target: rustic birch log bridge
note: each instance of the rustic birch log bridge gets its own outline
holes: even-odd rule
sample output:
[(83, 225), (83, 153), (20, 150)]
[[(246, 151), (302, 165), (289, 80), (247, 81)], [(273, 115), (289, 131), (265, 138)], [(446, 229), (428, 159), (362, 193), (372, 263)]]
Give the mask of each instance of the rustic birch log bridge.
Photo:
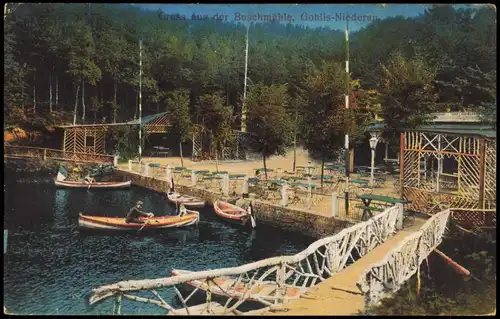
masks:
[[(286, 307), (290, 307), (312, 288), (320, 287), (327, 282), (340, 277), (342, 272), (361, 262), (372, 251), (384, 247), (386, 241), (393, 241), (392, 237), (398, 231), (396, 223), (401, 213), (400, 207), (391, 207), (366, 221), (345, 229), (334, 235), (316, 241), (303, 251), (293, 256), (274, 257), (237, 267), (186, 273), (170, 277), (157, 279), (124, 281), (94, 289), (88, 303), (93, 304), (114, 296), (121, 302), (122, 298), (153, 304), (165, 309), (171, 314), (242, 314), (237, 308), (251, 298), (265, 305), (264, 312), (270, 306), (275, 307), (286, 303)], [(416, 270), (415, 265), (423, 260), (440, 243), (449, 214), (449, 210), (435, 215), (424, 224), (420, 223), (404, 233), (412, 235), (402, 239), (417, 240), (417, 249), (406, 255), (402, 264), (388, 261), (400, 248), (390, 252), (387, 256), (379, 256), (380, 263), (368, 268), (362, 268), (351, 285), (356, 287), (356, 279), (360, 280), (359, 286), (362, 292), (354, 292), (368, 303), (379, 300), (376, 296), (387, 294), (387, 290), (380, 291), (375, 281), (383, 280), (383, 286), (389, 278), (381, 275), (378, 269), (387, 265), (398, 265), (404, 268), (392, 270), (398, 280), (389, 292), (395, 291)], [(156, 289), (172, 288), (183, 305), (182, 309), (175, 309), (159, 296)], [(205, 303), (193, 307), (193, 297), (197, 292), (205, 295)], [(131, 293), (148, 290), (154, 295), (154, 299), (135, 296)], [(194, 291), (183, 295), (178, 287), (186, 284), (194, 286)], [(226, 295), (227, 301), (223, 303), (214, 303), (213, 293)], [(230, 286), (221, 288), (219, 278), (232, 279)], [(275, 289), (269, 289), (265, 299), (260, 293), (264, 284)], [(286, 288), (291, 286), (299, 289), (300, 293), (289, 295)], [(233, 292), (242, 282), (243, 289), (237, 294)], [(370, 269), (364, 274), (365, 269)]]

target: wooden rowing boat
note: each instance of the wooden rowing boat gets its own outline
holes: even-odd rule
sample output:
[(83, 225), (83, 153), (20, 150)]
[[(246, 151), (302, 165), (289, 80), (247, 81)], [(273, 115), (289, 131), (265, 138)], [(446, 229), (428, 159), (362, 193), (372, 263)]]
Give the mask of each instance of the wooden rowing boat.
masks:
[(205, 201), (202, 199), (187, 195), (180, 195), (179, 193), (175, 192), (169, 192), (167, 195), (169, 201), (173, 203), (178, 205), (182, 204), (187, 208), (200, 208), (204, 206), (205, 206)]
[(83, 188), (92, 189), (96, 188), (103, 189), (114, 189), (129, 188), (131, 185), (131, 181), (121, 182), (95, 182), (73, 181), (69, 181), (63, 180), (65, 181), (54, 179), (54, 184), (55, 182), (56, 187), (77, 188)]
[[(213, 279), (213, 282), (210, 282), (210, 290), (212, 294), (221, 297), (238, 299), (242, 297), (247, 289), (248, 281), (249, 280), (237, 282), (237, 280), (229, 277), (218, 277)], [(275, 282), (269, 281), (264, 281), (258, 285), (254, 286), (245, 301), (255, 302), (266, 305), (274, 304), (275, 300), (279, 297), (275, 295), (277, 286)], [(286, 301), (299, 298), (302, 293), (306, 291), (307, 288), (297, 287), (299, 286), (285, 285), (286, 290), (284, 300)], [(200, 280), (191, 281), (186, 283), (190, 288), (206, 291), (208, 287), (206, 280)], [(174, 277), (175, 276), (183, 275), (192, 273), (191, 271), (175, 269), (171, 272)]]
[[(231, 223), (243, 226), (245, 226), (250, 223), (252, 216), (244, 209), (235, 205), (222, 201), (216, 200), (213, 205), (216, 215)], [(253, 222), (252, 226), (256, 224)]]
[(142, 223), (126, 223), (125, 218), (121, 217), (105, 217), (84, 215), (80, 212), (78, 223), (80, 228), (103, 230), (114, 230), (125, 231), (147, 229), (149, 230), (158, 229), (174, 228), (190, 226), (199, 222), (199, 213), (195, 211), (187, 210), (187, 213), (183, 217), (177, 216), (161, 216), (148, 218), (143, 216), (139, 219), (146, 221), (146, 224)]

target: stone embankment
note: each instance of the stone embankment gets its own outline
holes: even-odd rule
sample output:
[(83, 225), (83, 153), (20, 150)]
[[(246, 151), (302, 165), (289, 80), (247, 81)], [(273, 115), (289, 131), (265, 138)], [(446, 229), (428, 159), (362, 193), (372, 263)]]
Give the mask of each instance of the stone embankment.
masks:
[[(252, 199), (252, 203), (257, 220), (262, 223), (282, 229), (299, 232), (312, 237), (319, 238), (333, 234), (347, 227), (353, 225), (353, 221), (344, 220), (339, 218), (329, 217), (319, 215), (312, 211), (305, 210), (294, 208), (284, 207), (256, 199)], [(114, 173), (124, 179), (131, 180), (134, 185), (146, 188), (161, 193), (167, 193), (169, 188), (169, 184), (165, 179), (161, 179), (145, 176), (138, 173), (121, 170), (117, 169)], [(183, 194), (199, 197), (206, 200), (209, 205), (213, 203), (216, 199), (227, 200), (235, 199), (228, 197), (223, 197), (220, 193), (199, 187), (195, 186), (175, 185), (176, 191)]]

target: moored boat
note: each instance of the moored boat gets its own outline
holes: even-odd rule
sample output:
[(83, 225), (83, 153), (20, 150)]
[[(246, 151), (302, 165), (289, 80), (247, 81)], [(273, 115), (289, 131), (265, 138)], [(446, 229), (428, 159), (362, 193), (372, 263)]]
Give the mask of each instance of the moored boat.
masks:
[[(264, 281), (257, 285), (252, 287), (248, 287), (248, 281), (238, 281), (235, 279), (228, 277), (217, 277), (212, 279), (215, 284), (210, 285), (210, 290), (212, 294), (220, 297), (237, 299), (243, 297), (248, 288), (251, 288), (251, 294), (244, 300), (267, 305), (273, 304), (278, 297), (276, 292), (277, 286), (275, 282), (269, 281)], [(302, 293), (308, 288), (289, 285), (285, 285), (286, 290), (284, 296), (284, 300), (286, 301), (299, 298)], [(205, 291), (209, 288), (205, 280), (201, 279), (188, 282), (185, 284), (193, 289), (197, 289)], [(175, 269), (171, 272), (173, 276), (183, 275), (192, 273), (191, 271)]]
[(216, 200), (213, 205), (215, 213), (222, 218), (227, 221), (235, 224), (245, 226), (250, 223), (253, 228), (255, 227), (255, 222), (254, 218), (250, 212), (242, 208), (232, 204), (222, 201)]
[(187, 195), (180, 195), (179, 193), (175, 192), (169, 192), (167, 195), (169, 201), (173, 203), (178, 205), (182, 204), (187, 208), (200, 208), (204, 206), (205, 206), (205, 201), (202, 199)]
[(141, 217), (140, 219), (145, 221), (145, 223), (127, 223), (124, 217), (113, 217), (91, 216), (80, 213), (78, 223), (79, 227), (83, 228), (101, 230), (116, 230), (120, 231), (141, 230), (149, 230), (184, 227), (199, 223), (199, 213), (188, 209), (187, 212), (184, 216), (169, 216)]
[(56, 187), (77, 188), (85, 188), (89, 189), (98, 188), (112, 189), (129, 188), (131, 185), (131, 181), (119, 182), (96, 182), (76, 181), (72, 181), (60, 180), (54, 179), (54, 184), (55, 182)]

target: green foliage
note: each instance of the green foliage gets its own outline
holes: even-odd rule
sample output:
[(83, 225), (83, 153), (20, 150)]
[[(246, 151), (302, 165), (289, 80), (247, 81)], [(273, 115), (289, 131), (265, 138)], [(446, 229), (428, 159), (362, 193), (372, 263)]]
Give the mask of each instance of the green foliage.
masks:
[[(110, 142), (108, 146), (112, 151), (113, 154), (118, 154), (121, 160), (126, 161), (136, 159), (138, 156), (139, 137), (138, 136), (138, 126), (134, 125), (128, 126), (118, 126), (112, 127), (108, 132), (108, 137), (107, 137)], [(142, 127), (142, 142), (142, 148), (144, 151), (145, 139), (144, 137), (146, 132), (144, 127)]]
[(205, 94), (200, 97), (197, 105), (199, 112), (199, 116), (201, 119), (201, 125), (202, 125), (209, 129), (212, 135), (212, 146), (218, 151), (222, 150), (223, 145), (230, 135), (232, 128), (232, 108), (224, 105), (225, 101), (220, 92), (217, 93), (209, 94)]
[(412, 128), (424, 123), (428, 120), (430, 113), (437, 110), (437, 95), (432, 84), (435, 78), (436, 71), (427, 65), (425, 61), (420, 57), (416, 57), (412, 59), (408, 59), (403, 56), (401, 52), (396, 51), (391, 57), (388, 63), (382, 66), (384, 73), (381, 84), (381, 92), (384, 96), (382, 105), (383, 107), (383, 118), (388, 127), (389, 136), (393, 136), (396, 130), (402, 128)]
[(191, 128), (191, 123), (189, 111), (189, 92), (186, 90), (176, 90), (167, 94), (166, 100), (167, 106), (167, 110), (170, 121), (170, 126), (167, 128), (169, 133), (177, 137), (180, 142), (185, 142), (189, 136)]
[(250, 134), (250, 148), (254, 151), (261, 154), (264, 159), (272, 155), (282, 155), (286, 154), (286, 148), (291, 144), (293, 136), (293, 124), (287, 111), (290, 99), (288, 94), (286, 85), (274, 85), (268, 86), (262, 83), (258, 83), (250, 87), (248, 94), (247, 101), (248, 114), (247, 115), (247, 130)]
[[(36, 110), (36, 115), (44, 118), (52, 86), (53, 108), (63, 112), (71, 112), (75, 104), (76, 85), (80, 85), (80, 90), (95, 119), (127, 121), (138, 115), (139, 39), (143, 39), (142, 62), (142, 107), (144, 115), (158, 112), (166, 94), (178, 90), (189, 90), (189, 108), (195, 122), (195, 108), (201, 97), (216, 92), (230, 111), (219, 111), (236, 116), (240, 111), (244, 78), (246, 27), (240, 24), (231, 23), (160, 20), (157, 12), (141, 10), (135, 6), (92, 3), (89, 17), (89, 4), (61, 4), (23, 3), (10, 10), (5, 18), (4, 38), (4, 109), (6, 118), (23, 120), (17, 108)], [(455, 9), (445, 4), (429, 8), (422, 16), (409, 18), (397, 17), (375, 21), (366, 27), (350, 34), (352, 76), (363, 85), (356, 88), (353, 80), (351, 100), (356, 99), (358, 110), (351, 109), (341, 120), (330, 118), (337, 126), (329, 127), (337, 140), (341, 130), (349, 131), (352, 145), (363, 140), (366, 123), (378, 110), (378, 103), (390, 128), (415, 125), (422, 122), (426, 114), (439, 108), (457, 110), (468, 108), (482, 113), (485, 119), (493, 119), (496, 114), (496, 14), (493, 6)], [(311, 146), (315, 141), (308, 141), (305, 135), (310, 129), (301, 115), (302, 111), (326, 102), (335, 103), (333, 96), (339, 96), (339, 105), (343, 105), (343, 86), (328, 96), (308, 92), (306, 80), (316, 67), (324, 71), (323, 60), (332, 64), (344, 62), (344, 33), (326, 28), (306, 28), (300, 25), (272, 23), (252, 24), (249, 31), (248, 88), (259, 82), (269, 86), (288, 84), (286, 92), (291, 98), (285, 109), (293, 120), (298, 109), (299, 138)], [(229, 126), (237, 124), (234, 116), (230, 124), (205, 122), (205, 126), (214, 132), (215, 139), (222, 144)], [(324, 90), (335, 84), (317, 82), (313, 84)], [(339, 84), (345, 75), (339, 70), (339, 78), (330, 79)], [(83, 93), (81, 81), (87, 84)], [(336, 150), (337, 144), (326, 147)]]
[(308, 92), (307, 103), (307, 108), (302, 109), (303, 124), (302, 128), (305, 141), (305, 148), (311, 152), (313, 156), (318, 157), (323, 160), (330, 159), (334, 160), (333, 156), (343, 147), (343, 137), (347, 130), (345, 112), (345, 74), (340, 63), (333, 63), (324, 61), (320, 69), (313, 70), (305, 77), (305, 88)]

